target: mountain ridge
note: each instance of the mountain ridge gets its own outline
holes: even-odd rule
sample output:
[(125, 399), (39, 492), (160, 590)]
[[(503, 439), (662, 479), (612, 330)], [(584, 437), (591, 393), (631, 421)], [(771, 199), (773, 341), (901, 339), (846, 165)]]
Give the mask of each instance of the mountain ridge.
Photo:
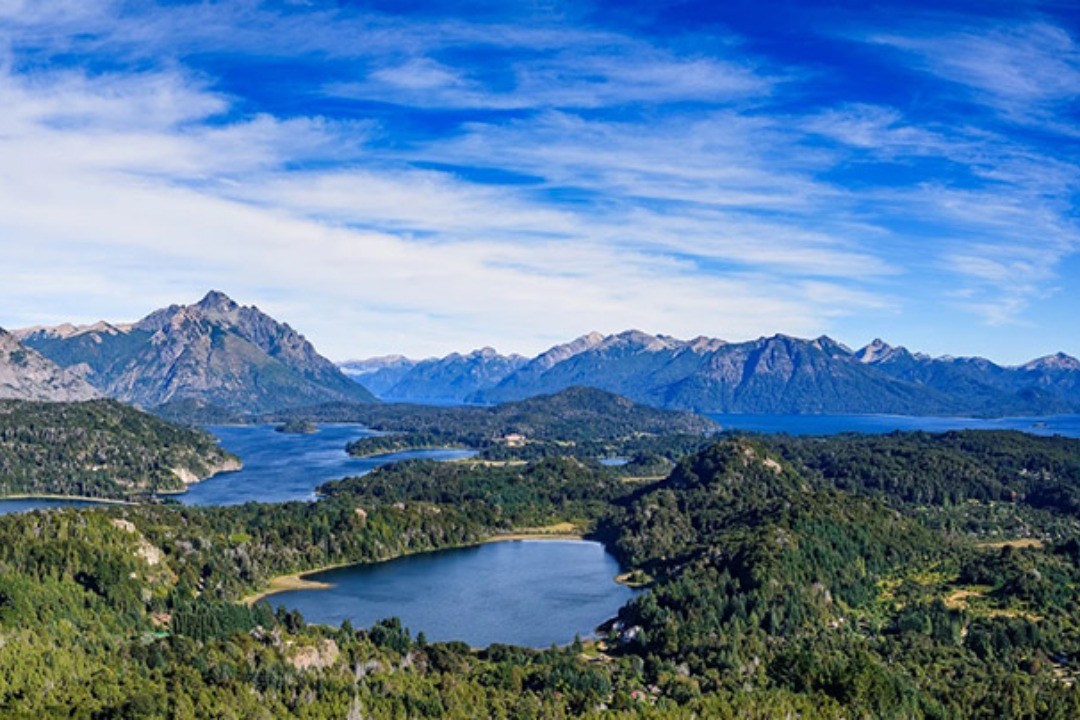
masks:
[(100, 322), (81, 328), (69, 325), (20, 331), (24, 343), (63, 367), (81, 367), (88, 382), (110, 397), (151, 409), (194, 400), (241, 413), (265, 412), (286, 407), (332, 401), (371, 402), (376, 400), (366, 389), (347, 378), (332, 362), (318, 354), (309, 341), (287, 324), (278, 322), (254, 306), (242, 306), (220, 291), (211, 291), (197, 303), (164, 307), (127, 326)]
[(740, 343), (701, 336), (688, 340), (630, 330), (608, 335), (592, 332), (546, 350), (499, 379), (484, 377), (471, 394), (447, 392), (448, 378), (441, 378), (436, 392), (415, 368), (437, 366), (461, 355), (418, 361), (399, 358), (394, 382), (374, 390), (382, 398), (397, 399), (379, 391), (398, 384), (411, 375), (409, 401), (453, 401), (490, 404), (557, 392), (572, 386), (596, 387), (653, 406), (712, 413), (846, 414), (879, 413), (917, 415), (971, 415), (1046, 414), (1080, 411), (1080, 361), (1060, 352), (1016, 366), (1002, 366), (984, 358), (933, 357), (876, 339), (856, 351), (825, 335), (809, 340), (778, 334)]

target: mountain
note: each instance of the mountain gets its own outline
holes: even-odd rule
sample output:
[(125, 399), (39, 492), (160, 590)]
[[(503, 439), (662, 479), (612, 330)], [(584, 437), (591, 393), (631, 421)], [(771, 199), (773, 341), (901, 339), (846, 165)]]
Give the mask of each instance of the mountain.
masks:
[[(572, 386), (597, 387), (648, 405), (713, 413), (879, 413), (933, 415), (967, 414), (980, 416), (1066, 413), (1080, 411), (1080, 361), (1063, 354), (1048, 356), (1019, 367), (1003, 367), (982, 358), (935, 358), (876, 340), (856, 352), (825, 336), (810, 340), (778, 335), (736, 344), (702, 336), (689, 341), (632, 330), (609, 336), (592, 333), (553, 348), (522, 365), (493, 387), (479, 390), (466, 398), (470, 402), (495, 403), (554, 393)], [(422, 402), (422, 392), (412, 398)]]
[(23, 400), (48, 401), (81, 401), (100, 397), (100, 393), (83, 378), (76, 369), (63, 369), (37, 352), (20, 343), (14, 335), (0, 328), (0, 398)]
[(957, 397), (960, 411), (980, 415), (1034, 414), (1064, 413), (1074, 411), (1080, 406), (1080, 361), (1062, 353), (1035, 360), (1019, 367), (1000, 366), (984, 358), (947, 356), (935, 358), (919, 353), (912, 353), (903, 347), (892, 347), (878, 338), (855, 354), (857, 360), (882, 371), (895, 378)]
[(529, 361), (520, 355), (502, 356), (489, 346), (464, 355), (454, 353), (443, 358), (419, 361), (406, 373), (382, 397), (389, 400), (407, 402), (463, 402), (467, 397), (496, 385)]
[(780, 335), (744, 343), (732, 343), (701, 337), (688, 341), (633, 330), (606, 337), (586, 336), (570, 346), (560, 346), (534, 360), (490, 390), (478, 393), (471, 399), (488, 402), (514, 400), (578, 385), (597, 387), (645, 404), (703, 412), (786, 413), (833, 413), (858, 412), (907, 413), (947, 412), (953, 409), (949, 398), (934, 390), (903, 382), (855, 360), (852, 351), (827, 337), (807, 341)]
[(345, 362), (340, 365), (343, 371), (381, 399), (394, 402), (414, 402), (442, 404), (463, 402), (469, 397), (494, 386), (529, 362), (527, 358), (514, 354), (505, 357), (489, 346), (466, 354), (453, 353), (444, 357), (416, 361), (397, 355)]
[(24, 343), (64, 367), (78, 367), (88, 381), (108, 396), (148, 408), (190, 403), (203, 404), (218, 411), (254, 413), (334, 401), (371, 402), (376, 398), (317, 353), (309, 341), (286, 324), (280, 323), (253, 306), (241, 306), (222, 293), (213, 290), (195, 305), (174, 305), (154, 312), (132, 325), (97, 324), (83, 327), (30, 328), (19, 333)]
[(413, 368), (420, 362), (400, 355), (389, 355), (371, 358), (347, 361), (339, 364), (339, 369), (345, 374), (362, 385), (379, 398), (386, 398), (391, 389)]

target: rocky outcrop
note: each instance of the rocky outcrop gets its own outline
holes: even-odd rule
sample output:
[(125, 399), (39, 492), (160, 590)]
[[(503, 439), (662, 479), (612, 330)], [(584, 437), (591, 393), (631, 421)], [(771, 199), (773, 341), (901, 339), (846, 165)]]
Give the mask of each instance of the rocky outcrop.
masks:
[(82, 401), (100, 397), (101, 393), (86, 381), (76, 369), (64, 369), (23, 344), (12, 334), (0, 329), (0, 398), (56, 402)]

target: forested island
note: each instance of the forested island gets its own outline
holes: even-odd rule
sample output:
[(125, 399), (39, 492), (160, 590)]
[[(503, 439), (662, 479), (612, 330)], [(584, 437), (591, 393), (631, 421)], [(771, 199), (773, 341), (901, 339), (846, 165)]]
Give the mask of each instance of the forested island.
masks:
[[(149, 504), (0, 516), (0, 711), (6, 717), (406, 717), (566, 717), (606, 713), (613, 717), (1075, 717), (1080, 711), (1080, 608), (1077, 604), (1080, 563), (1080, 441), (1009, 433), (963, 432), (822, 438), (722, 438), (686, 458), (664, 480), (628, 482), (613, 469), (572, 457), (545, 458), (522, 465), (403, 463), (325, 486), (321, 502), (206, 508)], [(390, 619), (369, 629), (309, 627), (297, 613), (237, 602), (279, 575), (472, 543), (514, 528), (572, 521), (606, 544), (649, 589), (621, 611), (603, 641), (537, 651), (498, 645), (476, 650), (459, 643), (430, 643)]]

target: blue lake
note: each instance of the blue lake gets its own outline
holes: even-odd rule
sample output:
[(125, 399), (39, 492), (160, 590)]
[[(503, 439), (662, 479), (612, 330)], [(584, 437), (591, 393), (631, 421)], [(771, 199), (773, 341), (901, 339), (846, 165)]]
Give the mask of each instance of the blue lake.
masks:
[(251, 501), (269, 503), (297, 500), (308, 501), (315, 499), (315, 488), (326, 481), (364, 474), (379, 466), (400, 460), (415, 459), (451, 460), (473, 456), (473, 451), (451, 450), (410, 451), (367, 458), (352, 458), (345, 452), (346, 444), (356, 439), (377, 434), (359, 425), (341, 424), (320, 425), (319, 432), (307, 434), (279, 433), (271, 426), (217, 426), (206, 428), (220, 439), (222, 447), (242, 458), (245, 467), (240, 471), (221, 474), (190, 487), (187, 492), (173, 497), (181, 502), (192, 505), (234, 505)]
[[(403, 452), (361, 459), (350, 457), (344, 449), (347, 443), (358, 438), (376, 434), (359, 424), (322, 425), (319, 432), (308, 434), (279, 433), (271, 426), (216, 426), (206, 428), (220, 439), (221, 445), (241, 458), (245, 464), (241, 471), (221, 474), (190, 487), (188, 492), (170, 497), (188, 505), (233, 505), (252, 501), (265, 503), (315, 500), (315, 487), (327, 481), (364, 474), (381, 465), (408, 459), (452, 460), (470, 457), (475, 452), (460, 450), (436, 450)], [(29, 498), (24, 499), (0, 500), (0, 515), (59, 507), (86, 507), (96, 503), (78, 500)]]
[(848, 432), (865, 433), (886, 433), (900, 431), (946, 432), (952, 430), (1016, 430), (1041, 435), (1058, 435), (1080, 438), (1080, 415), (1068, 415), (1041, 417), (986, 419), (975, 418), (881, 415), (780, 415), (708, 414), (726, 430), (739, 430), (769, 434), (784, 433), (795, 435), (831, 435)]
[(333, 584), (329, 589), (288, 591), (268, 597), (269, 603), (299, 610), (308, 622), (337, 626), (347, 618), (357, 627), (369, 627), (380, 619), (396, 616), (415, 634), (423, 631), (430, 641), (462, 640), (477, 648), (498, 642), (539, 648), (570, 643), (576, 634), (583, 638), (592, 636), (597, 625), (614, 616), (637, 592), (613, 581), (620, 570), (618, 563), (597, 542), (541, 540), (497, 542), (470, 548), (447, 550), (410, 556), (383, 563), (351, 566), (305, 576), (309, 579)]

